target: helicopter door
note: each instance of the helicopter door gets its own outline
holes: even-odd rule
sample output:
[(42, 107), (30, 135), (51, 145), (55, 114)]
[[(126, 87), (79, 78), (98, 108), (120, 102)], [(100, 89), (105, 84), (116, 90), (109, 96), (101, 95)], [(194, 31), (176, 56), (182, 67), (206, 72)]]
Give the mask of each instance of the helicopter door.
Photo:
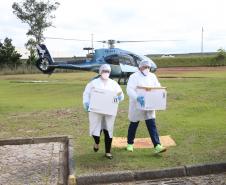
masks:
[(105, 57), (105, 61), (109, 64), (111, 65), (112, 70), (111, 75), (116, 76), (121, 75), (121, 73), (132, 73), (138, 70), (136, 62), (133, 57), (129, 55), (124, 55), (115, 54)]
[(119, 55), (115, 54), (111, 55), (108, 56), (104, 58), (106, 59), (104, 59), (106, 63), (108, 63), (111, 67), (111, 76), (119, 76), (121, 73), (121, 69), (119, 65)]

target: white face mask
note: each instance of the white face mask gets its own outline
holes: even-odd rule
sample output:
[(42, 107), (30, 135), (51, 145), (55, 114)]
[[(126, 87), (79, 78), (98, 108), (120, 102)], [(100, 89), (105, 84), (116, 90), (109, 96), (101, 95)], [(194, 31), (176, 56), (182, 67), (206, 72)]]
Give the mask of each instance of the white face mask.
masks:
[(147, 68), (142, 71), (142, 73), (146, 76), (149, 74), (150, 70), (151, 69)]
[(101, 76), (104, 80), (107, 80), (109, 78), (110, 74), (111, 73), (102, 73)]

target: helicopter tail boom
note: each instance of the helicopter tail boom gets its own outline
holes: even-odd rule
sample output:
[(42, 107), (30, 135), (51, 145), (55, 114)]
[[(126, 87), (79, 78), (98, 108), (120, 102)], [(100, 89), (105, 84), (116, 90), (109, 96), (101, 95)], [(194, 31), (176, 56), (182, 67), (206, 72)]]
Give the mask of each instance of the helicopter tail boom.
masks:
[(48, 74), (52, 74), (52, 72), (53, 72), (55, 68), (53, 64), (54, 64), (54, 61), (49, 52), (47, 48), (44, 44), (39, 44), (36, 46), (39, 57), (37, 61), (36, 60), (36, 65), (38, 69), (42, 71), (43, 73)]

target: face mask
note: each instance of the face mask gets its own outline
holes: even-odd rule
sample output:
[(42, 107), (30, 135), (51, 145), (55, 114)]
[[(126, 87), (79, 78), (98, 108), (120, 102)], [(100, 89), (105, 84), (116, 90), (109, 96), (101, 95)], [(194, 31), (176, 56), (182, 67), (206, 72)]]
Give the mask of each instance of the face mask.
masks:
[(109, 78), (110, 74), (111, 73), (102, 73), (101, 76), (104, 80), (107, 80)]
[(151, 69), (147, 68), (142, 71), (142, 73), (146, 76), (149, 74), (150, 70)]

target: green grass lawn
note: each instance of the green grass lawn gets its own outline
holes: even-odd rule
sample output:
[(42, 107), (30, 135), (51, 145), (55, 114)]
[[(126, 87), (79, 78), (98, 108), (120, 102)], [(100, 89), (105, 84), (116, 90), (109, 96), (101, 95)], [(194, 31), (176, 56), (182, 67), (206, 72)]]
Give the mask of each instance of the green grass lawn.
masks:
[[(48, 76), (42, 74), (28, 75), (9, 75), (0, 76), (0, 138), (21, 137), (29, 137), (59, 135), (71, 135), (74, 139), (74, 153), (77, 174), (84, 174), (98, 172), (129, 170), (154, 169), (201, 163), (218, 162), (226, 160), (226, 71), (214, 71), (213, 67), (213, 71), (205, 72), (194, 71), (177, 73), (177, 74), (158, 73), (159, 79), (162, 85), (167, 87), (168, 95), (168, 107), (166, 111), (161, 111), (157, 112), (157, 125), (161, 135), (170, 135), (175, 141), (177, 146), (169, 148), (167, 152), (161, 155), (153, 155), (153, 149), (137, 149), (132, 153), (128, 153), (123, 149), (112, 148), (112, 152), (114, 156), (114, 160), (108, 160), (103, 157), (104, 153), (103, 136), (101, 139), (101, 147), (99, 153), (94, 153), (92, 149), (93, 143), (92, 139), (88, 134), (88, 118), (82, 107), (82, 94), (86, 84), (95, 74), (90, 72), (68, 73), (59, 73)], [(115, 125), (114, 136), (124, 137), (127, 135), (128, 121), (127, 117), (128, 101), (127, 95), (124, 100), (120, 105)], [(148, 137), (148, 133), (144, 123), (141, 121), (137, 133), (137, 137)], [(32, 80), (38, 80), (49, 81), (44, 83), (31, 83)], [(168, 76), (178, 78), (164, 78)], [(125, 94), (125, 86), (122, 86)]]

